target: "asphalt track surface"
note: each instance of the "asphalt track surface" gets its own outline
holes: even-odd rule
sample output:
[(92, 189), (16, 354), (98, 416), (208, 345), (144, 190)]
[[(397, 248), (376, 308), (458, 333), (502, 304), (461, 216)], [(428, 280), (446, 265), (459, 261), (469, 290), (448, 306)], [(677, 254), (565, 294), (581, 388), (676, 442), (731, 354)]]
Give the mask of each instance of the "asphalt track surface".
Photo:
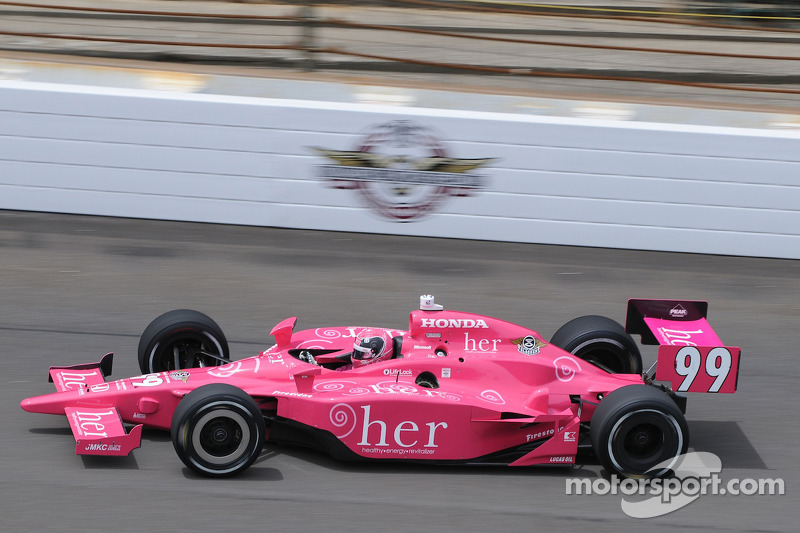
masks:
[[(797, 531), (798, 462), (796, 421), (800, 298), (799, 261), (724, 257), (242, 227), (0, 211), (0, 339), (3, 361), (0, 391), (0, 529), (4, 532), (55, 531), (299, 531), (459, 531), (674, 531), (678, 528), (711, 531)], [(785, 480), (785, 496), (707, 495), (664, 517), (635, 520), (620, 511), (621, 495), (565, 495), (567, 477), (595, 480), (604, 474), (596, 463), (567, 468), (438, 467), (341, 463), (317, 452), (268, 446), (256, 464), (241, 477), (214, 481), (197, 477), (178, 460), (167, 433), (145, 431), (141, 448), (126, 458), (78, 457), (65, 418), (23, 412), (18, 403), (25, 397), (51, 392), (46, 370), (49, 366), (94, 361), (108, 351), (116, 352), (114, 377), (138, 374), (136, 352), (138, 337), (150, 319), (167, 310), (189, 306), (212, 315), (227, 332), (234, 359), (251, 355), (272, 342), (268, 330), (281, 319), (297, 314), (299, 329), (326, 325), (369, 324), (403, 329), (420, 293), (431, 292), (448, 308), (488, 314), (529, 325), (549, 338), (562, 323), (581, 314), (603, 314), (622, 321), (628, 296), (705, 299), (710, 302), (710, 321), (724, 342), (744, 349), (738, 391), (735, 395), (691, 395), (688, 412), (693, 450), (712, 452), (722, 458), (722, 479), (768, 478)], [(646, 364), (655, 358), (650, 346), (644, 352)]]

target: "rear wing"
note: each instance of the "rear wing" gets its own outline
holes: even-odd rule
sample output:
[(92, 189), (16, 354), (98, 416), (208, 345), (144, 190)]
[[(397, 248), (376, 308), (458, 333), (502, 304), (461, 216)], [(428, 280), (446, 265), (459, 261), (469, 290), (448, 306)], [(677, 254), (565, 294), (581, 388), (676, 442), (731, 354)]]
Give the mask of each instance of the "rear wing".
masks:
[(643, 344), (659, 345), (656, 375), (658, 380), (671, 382), (677, 392), (688, 392), (733, 393), (737, 390), (739, 364), (741, 348), (725, 346), (707, 321), (708, 303), (703, 301), (630, 299), (628, 305), (625, 329), (628, 333), (641, 335)]
[[(142, 424), (134, 426), (129, 433), (126, 433), (122, 420), (115, 406), (91, 406), (81, 407), (66, 407), (64, 411), (76, 442), (75, 453), (81, 455), (99, 455), (126, 456), (141, 445)], [(53, 382), (59, 392), (73, 391), (77, 390), (82, 396), (89, 387), (105, 383), (105, 377), (111, 374), (113, 353), (104, 355), (100, 362), (67, 366), (58, 366), (49, 368), (49, 381)]]

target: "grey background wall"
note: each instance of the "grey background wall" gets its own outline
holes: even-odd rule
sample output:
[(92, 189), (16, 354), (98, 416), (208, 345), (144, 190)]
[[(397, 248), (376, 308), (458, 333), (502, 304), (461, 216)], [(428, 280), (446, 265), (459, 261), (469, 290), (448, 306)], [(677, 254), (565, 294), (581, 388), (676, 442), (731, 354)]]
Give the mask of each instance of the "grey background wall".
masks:
[[(791, 131), (596, 120), (347, 103), (303, 101), (63, 85), (0, 80), (0, 208), (300, 228), (771, 257), (800, 258), (800, 131)], [(461, 167), (460, 159), (489, 159), (475, 168)], [(427, 168), (432, 160), (454, 164), (456, 169)], [(338, 161), (319, 153), (314, 147), (340, 153)]]

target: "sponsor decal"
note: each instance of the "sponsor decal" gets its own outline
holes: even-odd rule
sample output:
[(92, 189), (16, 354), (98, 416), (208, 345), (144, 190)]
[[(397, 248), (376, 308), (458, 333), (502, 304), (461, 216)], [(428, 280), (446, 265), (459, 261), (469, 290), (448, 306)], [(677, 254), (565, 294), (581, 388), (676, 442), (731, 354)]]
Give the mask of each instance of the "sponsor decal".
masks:
[(574, 461), (574, 456), (554, 456), (550, 457), (550, 463), (573, 463)]
[(271, 364), (286, 364), (281, 353), (270, 354), (264, 353), (262, 358), (256, 360), (256, 365), (255, 372), (258, 372), (259, 364), (260, 359), (264, 359)]
[(438, 435), (448, 427), (447, 422), (434, 422), (418, 423), (412, 420), (405, 420), (395, 424), (391, 424), (373, 415), (370, 405), (361, 405), (358, 412), (350, 405), (343, 403), (338, 403), (332, 407), (329, 413), (329, 420), (333, 427), (332, 433), (338, 438), (343, 439), (353, 434), (361, 439), (356, 445), (364, 447), (361, 451), (366, 454), (382, 454), (393, 455), (416, 454), (426, 455), (433, 454), (438, 445), (436, 441)]
[(690, 330), (677, 330), (659, 326), (658, 331), (662, 338), (663, 343), (674, 346), (697, 346), (697, 342), (693, 339), (698, 336), (706, 335), (708, 332), (702, 329)]
[(87, 443), (84, 448), (84, 451), (121, 451), (121, 445), (114, 444), (96, 443)]
[(429, 332), (425, 334), (426, 338), (441, 338), (442, 334), (439, 332)]
[(407, 448), (361, 448), (361, 454), (378, 454), (388, 456), (401, 456), (410, 455), (414, 456), (425, 455), (433, 455), (437, 451), (433, 449)]
[(470, 337), (468, 332), (464, 332), (465, 339), (464, 346), (464, 350), (470, 352), (495, 352), (498, 350), (497, 346), (501, 341), (501, 339), (475, 339)]
[(547, 344), (543, 342), (531, 335), (527, 335), (516, 339), (512, 339), (511, 343), (517, 346), (518, 351), (526, 355), (537, 355), (543, 347)]
[[(138, 376), (131, 378), (130, 377), (132, 386), (137, 387), (152, 387), (160, 385), (164, 383), (164, 381), (159, 375), (155, 374), (150, 374), (146, 375)], [(141, 379), (143, 381), (133, 381)]]
[(377, 394), (381, 395), (390, 394), (397, 394), (421, 396), (444, 399), (450, 401), (461, 401), (461, 396), (455, 393), (426, 388), (425, 387), (419, 388), (412, 383), (389, 381), (362, 386), (352, 381), (335, 381), (331, 380), (314, 384), (313, 389), (316, 392), (342, 394), (346, 396), (363, 396), (369, 394)]
[(88, 412), (76, 411), (72, 413), (73, 423), (73, 427), (76, 427), (80, 435), (84, 437), (107, 437), (108, 435), (105, 429), (106, 424), (102, 422), (108, 417), (113, 417), (116, 419), (118, 413), (113, 409), (105, 412)]
[(431, 350), (432, 348), (432, 346), (419, 345), (414, 345), (413, 347), (414, 349), (425, 350)]
[(93, 369), (85, 372), (75, 371), (60, 371), (56, 373), (56, 378), (58, 382), (60, 390), (70, 390), (79, 389), (86, 386), (86, 380), (90, 378), (101, 377), (102, 375), (97, 369)]
[(442, 378), (450, 378), (451, 376), (451, 369), (449, 368), (442, 368), (442, 370), (441, 374)]
[(337, 150), (315, 147), (309, 148), (329, 160), (328, 164), (318, 166), (318, 176), (326, 180), (330, 187), (356, 192), (364, 204), (375, 213), (390, 220), (404, 222), (417, 220), (435, 212), (446, 198), (470, 196), (486, 186), (486, 177), (470, 172), (493, 161), (493, 158), (467, 159), (454, 158), (448, 152), (439, 134), (432, 129), (407, 120), (396, 120), (375, 126), (365, 132), (358, 145), (351, 150)]
[(357, 444), (357, 446), (395, 448), (406, 449), (421, 445), (423, 449), (439, 448), (435, 441), (438, 432), (445, 430), (448, 426), (447, 422), (429, 422), (419, 425), (414, 421), (410, 420), (402, 421), (395, 425), (392, 432), (388, 423), (376, 417), (372, 420), (371, 405), (364, 405), (359, 407), (363, 410), (363, 417), (361, 427), (361, 439)]
[(526, 434), (526, 442), (537, 440), (541, 438), (549, 437), (555, 434), (555, 429), (551, 428), (546, 430), (540, 431), (539, 432)]
[(575, 442), (577, 437), (577, 432), (575, 431), (565, 431), (564, 434), (564, 442)]
[(171, 372), (169, 375), (171, 379), (175, 380), (179, 380), (185, 383), (186, 383), (189, 377), (190, 377), (190, 373), (185, 371), (174, 371), (176, 372)]
[(147, 415), (142, 413), (134, 412), (136, 413), (133, 413), (132, 417), (136, 419), (145, 419)]
[(688, 311), (683, 305), (679, 304), (670, 310), (669, 314), (671, 318), (684, 318), (688, 315)]
[(413, 373), (413, 371), (409, 369), (384, 369), (382, 373), (386, 376), (392, 376), (396, 375), (405, 376), (411, 376)]
[(488, 326), (483, 319), (454, 319), (456, 318), (447, 319), (421, 318), (421, 327), (426, 328), (437, 328), (441, 329), (446, 328), (481, 329), (488, 329)]
[(274, 395), (288, 396), (290, 397), (311, 398), (312, 396), (313, 395), (306, 393), (294, 392), (278, 391), (276, 390), (271, 393)]

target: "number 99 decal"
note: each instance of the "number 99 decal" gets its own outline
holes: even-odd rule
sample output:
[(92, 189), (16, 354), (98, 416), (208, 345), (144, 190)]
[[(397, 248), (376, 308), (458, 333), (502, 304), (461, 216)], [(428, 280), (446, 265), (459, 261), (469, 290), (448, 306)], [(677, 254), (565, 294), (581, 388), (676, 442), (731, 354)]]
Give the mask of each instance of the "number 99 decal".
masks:
[(659, 350), (657, 368), (656, 379), (671, 382), (676, 391), (684, 392), (732, 393), (736, 391), (740, 352), (740, 348), (728, 347), (661, 346)]

